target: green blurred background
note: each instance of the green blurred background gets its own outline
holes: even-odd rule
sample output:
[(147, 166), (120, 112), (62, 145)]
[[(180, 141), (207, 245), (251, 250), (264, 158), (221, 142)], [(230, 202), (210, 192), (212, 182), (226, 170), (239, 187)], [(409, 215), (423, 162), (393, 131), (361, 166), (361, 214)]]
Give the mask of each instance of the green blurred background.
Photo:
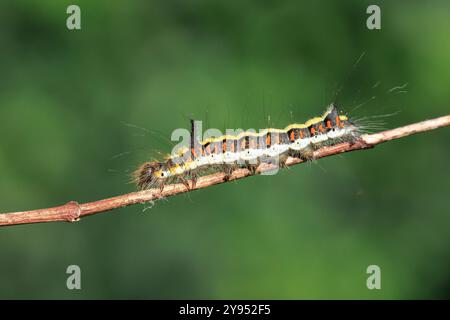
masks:
[[(155, 157), (155, 150), (170, 152), (171, 146), (166, 141), (174, 128), (188, 128), (191, 117), (208, 121), (208, 128), (262, 128), (269, 124), (280, 127), (320, 114), (333, 99), (347, 112), (362, 104), (354, 113), (360, 116), (400, 112), (385, 119), (388, 128), (450, 113), (450, 3), (446, 1), (375, 1), (381, 7), (382, 29), (374, 32), (366, 28), (368, 1), (52, 1), (0, 1), (0, 213), (60, 205), (70, 200), (86, 202), (134, 191), (128, 176), (139, 163)], [(79, 222), (15, 226), (0, 229), (0, 298), (224, 298), (305, 299), (450, 298), (449, 128), (443, 129), (384, 144), (372, 150), (332, 157), (307, 165), (297, 166), (273, 176), (257, 176), (156, 202), (155, 206), (137, 205), (83, 219)], [(82, 30), (70, 32), (66, 27), (66, 8), (70, 3), (81, 6)], [(66, 289), (66, 267), (73, 264), (82, 267), (82, 291)], [(372, 264), (381, 266), (382, 290), (366, 289), (366, 267)], [(388, 90), (407, 83), (406, 92)]]

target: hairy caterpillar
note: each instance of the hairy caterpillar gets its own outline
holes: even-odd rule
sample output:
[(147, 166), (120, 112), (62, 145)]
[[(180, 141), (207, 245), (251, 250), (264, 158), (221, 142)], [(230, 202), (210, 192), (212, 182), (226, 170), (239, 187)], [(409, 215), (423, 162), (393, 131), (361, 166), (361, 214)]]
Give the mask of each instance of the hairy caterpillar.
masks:
[(364, 126), (358, 125), (358, 121), (351, 121), (348, 116), (340, 113), (335, 104), (331, 104), (322, 116), (313, 118), (301, 124), (296, 123), (289, 125), (283, 129), (267, 128), (258, 132), (246, 131), (236, 135), (226, 135), (202, 140), (196, 139), (193, 125), (191, 132), (190, 147), (183, 148), (174, 155), (170, 155), (163, 161), (153, 161), (142, 164), (134, 173), (134, 181), (140, 189), (158, 187), (162, 190), (166, 184), (182, 182), (189, 188), (187, 179), (191, 179), (193, 187), (198, 176), (215, 171), (222, 171), (226, 173), (226, 179), (230, 177), (233, 170), (239, 167), (246, 167), (253, 172), (261, 162), (275, 162), (282, 168), (288, 156), (297, 157), (309, 160), (313, 159), (312, 155), (314, 150), (326, 145), (333, 145), (345, 141), (355, 141), (364, 130)]

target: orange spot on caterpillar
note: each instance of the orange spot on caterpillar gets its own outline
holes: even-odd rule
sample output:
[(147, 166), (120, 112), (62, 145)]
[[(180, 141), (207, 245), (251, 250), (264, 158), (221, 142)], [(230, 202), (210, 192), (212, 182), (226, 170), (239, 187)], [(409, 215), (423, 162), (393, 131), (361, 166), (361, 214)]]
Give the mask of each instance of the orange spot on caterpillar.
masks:
[(338, 126), (338, 127), (343, 128), (344, 126), (342, 122), (341, 121), (339, 116), (336, 116), (336, 122)]
[(300, 138), (302, 139), (304, 136), (304, 134), (302, 130), (300, 130)]
[(326, 123), (326, 127), (330, 129), (332, 128), (332, 125), (330, 120), (327, 120)]
[(222, 149), (223, 153), (225, 153), (227, 148), (227, 143), (225, 139), (222, 143)]
[(315, 135), (316, 131), (317, 130), (313, 127), (312, 126), (310, 130), (311, 134), (311, 135)]
[(325, 130), (322, 124), (320, 124), (319, 127), (320, 132), (324, 133), (325, 131)]
[(266, 136), (266, 146), (270, 146), (271, 144), (271, 137), (269, 132)]
[(294, 130), (292, 130), (290, 134), (290, 140), (292, 143), (295, 139)]

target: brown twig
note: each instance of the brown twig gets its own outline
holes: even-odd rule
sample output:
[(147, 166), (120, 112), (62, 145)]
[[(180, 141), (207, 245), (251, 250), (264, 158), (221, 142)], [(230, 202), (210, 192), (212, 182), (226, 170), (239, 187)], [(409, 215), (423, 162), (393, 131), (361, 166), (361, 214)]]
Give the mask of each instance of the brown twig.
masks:
[[(127, 194), (92, 202), (82, 204), (72, 201), (64, 205), (56, 207), (37, 210), (0, 214), (0, 226), (34, 223), (64, 221), (72, 222), (77, 221), (82, 217), (88, 216), (118, 208), (135, 204), (148, 202), (186, 192), (200, 189), (225, 182), (225, 173), (215, 173), (198, 179), (195, 188), (188, 190), (184, 184), (174, 184), (166, 186), (162, 192), (158, 189), (151, 189)], [(347, 142), (328, 147), (324, 147), (314, 152), (314, 158), (318, 159), (321, 158), (346, 152), (371, 148), (381, 143), (400, 138), (450, 125), (450, 115), (437, 118), (369, 135), (364, 135), (355, 143), (351, 144)], [(252, 174), (245, 168), (234, 171), (229, 181), (244, 178)], [(274, 165), (262, 164), (257, 168), (257, 173), (263, 173), (277, 168)], [(296, 158), (289, 158), (286, 164), (289, 166), (303, 162), (303, 160)]]

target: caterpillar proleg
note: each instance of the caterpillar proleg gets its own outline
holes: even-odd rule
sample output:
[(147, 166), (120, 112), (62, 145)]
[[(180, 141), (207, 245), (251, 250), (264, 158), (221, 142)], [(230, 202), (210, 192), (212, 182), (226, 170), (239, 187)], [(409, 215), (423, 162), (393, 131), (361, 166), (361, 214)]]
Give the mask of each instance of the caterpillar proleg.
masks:
[(347, 115), (340, 113), (336, 105), (332, 103), (321, 116), (315, 117), (303, 123), (290, 124), (283, 129), (269, 128), (262, 129), (257, 132), (248, 130), (235, 135), (225, 135), (201, 140), (196, 137), (194, 121), (191, 122), (191, 132), (188, 146), (181, 149), (176, 153), (166, 157), (165, 161), (153, 161), (142, 164), (134, 173), (134, 181), (140, 189), (157, 188), (163, 189), (165, 185), (173, 183), (184, 183), (189, 188), (187, 180), (191, 179), (194, 186), (197, 177), (212, 172), (223, 171), (228, 178), (236, 168), (246, 167), (253, 172), (260, 163), (268, 161), (283, 167), (286, 160), (289, 156), (312, 160), (314, 150), (326, 145), (333, 145), (345, 141), (353, 142), (363, 133), (364, 127), (350, 120)]

